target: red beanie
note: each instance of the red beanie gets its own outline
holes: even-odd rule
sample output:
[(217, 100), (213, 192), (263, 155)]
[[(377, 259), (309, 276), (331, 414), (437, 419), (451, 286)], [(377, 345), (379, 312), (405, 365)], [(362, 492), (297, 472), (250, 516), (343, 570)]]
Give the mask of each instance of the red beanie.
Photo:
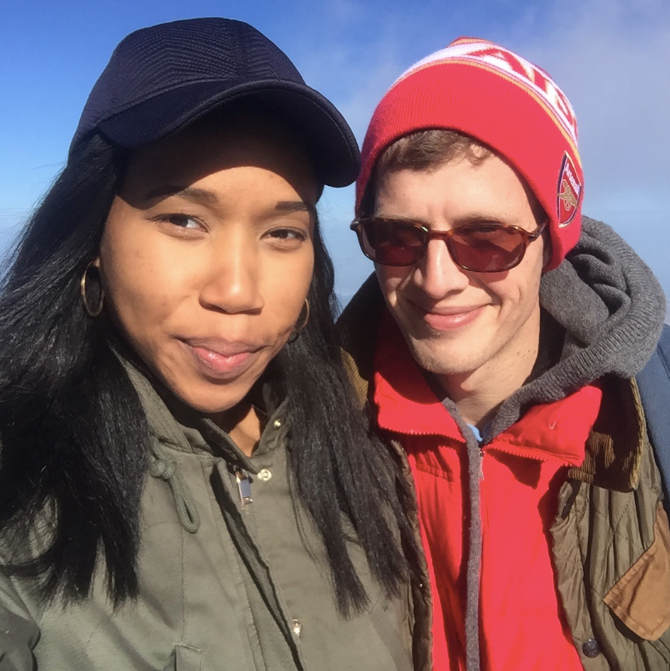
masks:
[(419, 130), (435, 128), (452, 129), (471, 136), (490, 147), (507, 160), (522, 175), (550, 218), (549, 229), (552, 242), (552, 257), (545, 270), (556, 268), (579, 239), (581, 206), (583, 198), (583, 172), (577, 148), (577, 125), (575, 115), (567, 98), (546, 72), (519, 56), (491, 42), (474, 38), (459, 38), (447, 47), (417, 62), (395, 82), (379, 103), (372, 117), (362, 148), (362, 168), (357, 182), (356, 211), (360, 216), (361, 202), (377, 160), (386, 148), (400, 137)]

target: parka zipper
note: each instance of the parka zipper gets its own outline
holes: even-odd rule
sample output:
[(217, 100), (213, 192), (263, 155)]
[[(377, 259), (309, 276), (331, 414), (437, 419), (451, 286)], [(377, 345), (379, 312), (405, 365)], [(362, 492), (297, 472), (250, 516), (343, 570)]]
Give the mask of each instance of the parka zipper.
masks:
[(249, 474), (246, 470), (240, 468), (236, 468), (235, 471), (236, 480), (242, 508), (245, 509), (247, 505), (253, 502), (251, 486), (251, 480)]

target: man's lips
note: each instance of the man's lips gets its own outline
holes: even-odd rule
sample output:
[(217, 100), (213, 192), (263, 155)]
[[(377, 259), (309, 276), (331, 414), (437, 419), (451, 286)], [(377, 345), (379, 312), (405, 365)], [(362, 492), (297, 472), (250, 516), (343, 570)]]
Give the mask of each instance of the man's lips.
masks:
[(481, 314), (485, 306), (451, 306), (436, 308), (425, 309), (420, 306), (416, 306), (418, 312), (422, 320), (431, 328), (435, 330), (450, 330), (459, 328), (474, 322)]
[(233, 379), (251, 367), (260, 352), (264, 349), (265, 344), (257, 342), (229, 341), (217, 338), (190, 338), (182, 341), (191, 352), (199, 368), (208, 376), (213, 376), (219, 379)]

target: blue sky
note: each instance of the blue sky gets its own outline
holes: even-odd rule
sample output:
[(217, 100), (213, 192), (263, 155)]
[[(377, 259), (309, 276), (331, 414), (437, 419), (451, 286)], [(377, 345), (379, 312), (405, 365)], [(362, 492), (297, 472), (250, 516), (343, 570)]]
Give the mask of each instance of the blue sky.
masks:
[[(395, 78), (411, 64), (463, 34), (498, 41), (546, 69), (569, 96), (577, 113), (585, 175), (585, 214), (611, 223), (653, 269), (670, 297), (670, 89), (667, 85), (667, 69), (670, 62), (670, 1), (658, 0), (422, 0), (416, 2), (369, 0), (256, 0), (183, 2), (176, 0), (117, 0), (113, 3), (78, 0), (57, 3), (44, 1), (5, 2), (0, 13), (0, 88), (2, 95), (0, 134), (0, 250), (6, 248), (29, 213), (63, 165), (68, 146), (89, 91), (119, 40), (134, 29), (165, 21), (198, 16), (225, 16), (247, 21), (269, 36), (291, 57), (309, 84), (321, 91), (341, 109), (361, 142), (374, 106)], [(337, 290), (345, 300), (371, 270), (347, 225), (352, 216), (353, 189), (327, 190), (321, 202), (321, 216), (338, 275)]]

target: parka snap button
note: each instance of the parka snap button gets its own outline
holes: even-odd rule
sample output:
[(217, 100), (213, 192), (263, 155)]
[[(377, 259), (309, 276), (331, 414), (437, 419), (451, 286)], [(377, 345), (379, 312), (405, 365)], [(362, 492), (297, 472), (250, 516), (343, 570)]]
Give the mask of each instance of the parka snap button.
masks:
[(292, 630), (293, 634), (297, 637), (300, 637), (301, 633), (302, 626), (300, 621), (296, 619), (295, 618), (292, 622)]
[(594, 658), (598, 656), (601, 652), (600, 647), (596, 639), (591, 638), (583, 643), (582, 650), (584, 655), (589, 658)]
[(258, 478), (262, 481), (266, 482), (272, 478), (272, 474), (270, 470), (267, 469), (263, 469), (258, 472)]
[(278, 429), (281, 428), (282, 424), (282, 421), (279, 419), (275, 419), (273, 423), (273, 427), (274, 429)]

